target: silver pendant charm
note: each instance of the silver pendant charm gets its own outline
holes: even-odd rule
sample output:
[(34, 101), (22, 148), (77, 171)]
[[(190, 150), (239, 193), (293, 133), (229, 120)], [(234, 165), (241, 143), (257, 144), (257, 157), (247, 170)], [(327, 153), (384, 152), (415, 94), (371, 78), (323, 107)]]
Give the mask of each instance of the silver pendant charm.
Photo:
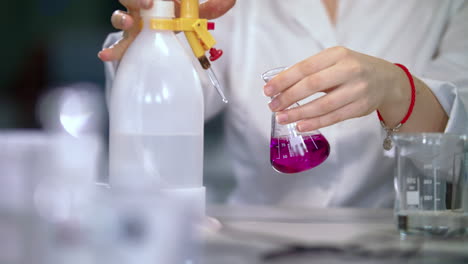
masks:
[(392, 149), (393, 147), (393, 143), (391, 138), (393, 134), (394, 133), (398, 132), (400, 127), (402, 126), (402, 123), (400, 123), (394, 128), (393, 129), (391, 128), (386, 127), (386, 126), (383, 121), (380, 121), (382, 126), (387, 134), (383, 142), (383, 146), (384, 150), (388, 151)]
[(393, 146), (392, 141), (390, 136), (392, 135), (388, 134), (387, 133), (387, 137), (384, 140), (383, 144), (383, 148), (387, 151), (391, 150)]

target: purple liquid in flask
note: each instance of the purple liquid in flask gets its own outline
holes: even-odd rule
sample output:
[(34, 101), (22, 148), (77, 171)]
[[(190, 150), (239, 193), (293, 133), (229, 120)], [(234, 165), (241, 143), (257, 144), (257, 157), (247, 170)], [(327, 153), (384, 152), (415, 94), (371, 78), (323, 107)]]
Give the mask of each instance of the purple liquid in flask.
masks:
[[(324, 136), (317, 130), (304, 133), (297, 132), (295, 123), (291, 124), (281, 125), (276, 122), (275, 113), (272, 113), (272, 133), (270, 145), (270, 161), (273, 168), (277, 171), (283, 173), (295, 173), (302, 172), (315, 167), (321, 164), (328, 158), (330, 151), (330, 145)], [(262, 74), (262, 79), (267, 83), (279, 74), (287, 69), (286, 67), (280, 67), (268, 71)], [(287, 109), (300, 106), (297, 102)]]
[(316, 167), (326, 160), (330, 152), (330, 147), (328, 142), (323, 135), (319, 134), (313, 135), (304, 135), (302, 136), (307, 149), (303, 156), (292, 154), (288, 137), (272, 138), (270, 145), (270, 159), (272, 167), (279, 172), (284, 173), (298, 173)]

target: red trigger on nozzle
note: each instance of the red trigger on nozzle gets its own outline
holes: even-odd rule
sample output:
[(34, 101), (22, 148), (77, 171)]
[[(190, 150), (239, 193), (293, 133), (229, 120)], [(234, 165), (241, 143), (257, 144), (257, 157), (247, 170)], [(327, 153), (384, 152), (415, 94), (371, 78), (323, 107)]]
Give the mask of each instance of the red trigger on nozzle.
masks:
[(215, 23), (213, 22), (208, 22), (207, 25), (207, 30), (215, 30)]
[(223, 55), (223, 51), (220, 49), (211, 48), (209, 52), (210, 54), (210, 60), (213, 61), (217, 60), (218, 59)]

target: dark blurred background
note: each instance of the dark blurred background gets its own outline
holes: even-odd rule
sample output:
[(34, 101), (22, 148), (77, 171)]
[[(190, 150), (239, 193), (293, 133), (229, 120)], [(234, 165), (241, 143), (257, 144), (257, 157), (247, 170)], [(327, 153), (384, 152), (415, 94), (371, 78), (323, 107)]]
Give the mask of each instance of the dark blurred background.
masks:
[[(50, 91), (80, 84), (94, 89), (104, 95), (104, 76), (103, 63), (96, 57), (107, 34), (116, 30), (111, 26), (110, 19), (113, 10), (124, 8), (115, 0), (16, 0), (7, 2), (0, 19), (3, 30), (0, 45), (1, 56), (0, 65), (0, 129), (41, 129), (42, 125), (37, 114), (37, 108), (40, 97)], [(224, 146), (221, 139), (223, 131), (222, 124), (223, 116), (221, 115), (206, 124), (205, 137), (205, 184), (208, 189), (208, 201), (213, 202), (224, 202), (234, 184), (230, 172), (224, 152)], [(104, 96), (101, 103), (105, 105)], [(105, 128), (103, 134), (107, 133)]]
[(35, 113), (36, 104), (39, 96), (49, 89), (69, 85), (75, 83), (89, 82), (104, 88), (103, 66), (96, 56), (107, 33), (113, 31), (110, 21), (110, 16), (113, 10), (121, 7), (117, 0), (21, 0), (17, 1), (8, 1), (1, 17), (4, 32), (0, 44), (1, 49), (0, 108), (0, 128), (41, 128)]

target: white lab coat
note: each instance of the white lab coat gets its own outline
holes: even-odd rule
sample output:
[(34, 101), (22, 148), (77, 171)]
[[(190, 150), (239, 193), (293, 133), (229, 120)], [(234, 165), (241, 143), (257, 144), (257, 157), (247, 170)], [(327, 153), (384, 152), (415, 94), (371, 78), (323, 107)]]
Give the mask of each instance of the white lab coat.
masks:
[[(446, 129), (446, 133), (468, 133), (468, 1), (458, 0), (434, 0), (386, 1), (366, 0), (340, 1), (336, 28), (330, 23), (324, 7), (319, 0), (296, 0), (292, 1), (276, 0), (238, 0), (235, 8), (218, 20), (214, 34), (218, 42), (217, 47), (224, 50), (225, 56), (214, 63), (229, 97), (229, 104), (224, 106), (213, 88), (208, 83), (205, 88), (206, 118), (211, 117), (222, 109), (226, 110), (225, 137), (237, 185), (230, 199), (231, 203), (272, 204), (305, 207), (325, 207), (342, 206), (365, 207), (392, 207), (394, 198), (393, 179), (394, 158), (381, 148), (385, 134), (379, 123), (376, 112), (364, 117), (348, 120), (321, 130), (331, 145), (331, 155), (321, 166), (296, 175), (283, 175), (274, 171), (269, 162), (269, 144), (271, 124), (271, 113), (267, 105), (269, 99), (263, 95), (261, 73), (275, 67), (292, 65), (329, 47), (340, 45), (356, 51), (406, 65), (413, 74), (421, 78), (431, 89), (449, 116), (449, 122)], [(109, 81), (115, 71), (115, 64), (108, 63), (106, 67)], [(111, 35), (106, 42), (108, 46), (114, 42), (116, 37)]]

